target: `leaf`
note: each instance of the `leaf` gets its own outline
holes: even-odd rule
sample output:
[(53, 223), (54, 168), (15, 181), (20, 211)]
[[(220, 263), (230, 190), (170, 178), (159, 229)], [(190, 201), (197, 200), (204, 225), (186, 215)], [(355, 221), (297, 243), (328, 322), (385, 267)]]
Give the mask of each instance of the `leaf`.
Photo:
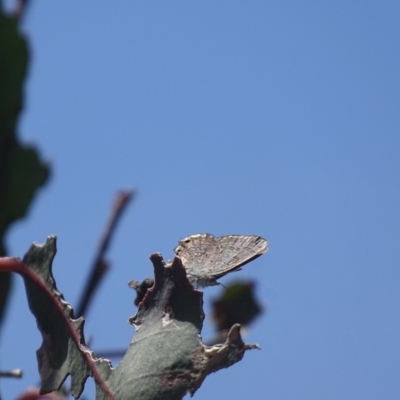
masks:
[(259, 316), (262, 311), (262, 307), (257, 300), (255, 293), (255, 282), (249, 281), (236, 281), (228, 285), (222, 292), (221, 296), (213, 301), (212, 305), (213, 309), (213, 319), (218, 331), (231, 329), (229, 328), (236, 323), (246, 326), (253, 322), (255, 318)]
[(44, 394), (59, 389), (67, 376), (71, 374), (71, 393), (77, 399), (83, 391), (85, 382), (88, 376), (93, 376), (96, 382), (97, 391), (102, 392), (102, 398), (113, 398), (104, 381), (111, 372), (111, 366), (108, 360), (96, 358), (94, 354), (86, 346), (83, 332), (84, 320), (81, 316), (78, 320), (73, 318), (73, 309), (58, 290), (52, 272), (52, 264), (56, 251), (56, 236), (50, 236), (44, 245), (33, 244), (22, 261), (27, 265), (27, 269), (22, 272), (24, 278), (29, 306), (36, 319), (38, 327), (43, 337), (43, 342), (37, 353), (41, 385), (40, 393)]
[(227, 367), (240, 360), (246, 350), (259, 347), (255, 345), (245, 345), (240, 338), (240, 325), (234, 325), (225, 344), (214, 346), (206, 346), (201, 342), (200, 337), (204, 316), (202, 292), (195, 290), (186, 277), (186, 271), (178, 256), (167, 267), (160, 254), (154, 254), (150, 257), (154, 267), (154, 286), (146, 289), (144, 297), (140, 303), (138, 313), (129, 320), (136, 327), (137, 332), (125, 356), (115, 370), (110, 386), (116, 397), (122, 399), (134, 398), (138, 400), (148, 400), (153, 399), (174, 400), (181, 399), (187, 392), (194, 394), (208, 374)]
[(5, 16), (0, 9), (0, 137), (0, 244), (3, 256), (5, 254), (3, 238), (5, 231), (12, 222), (24, 216), (36, 190), (45, 183), (49, 175), (49, 168), (39, 160), (39, 156), (33, 146), (21, 146), (17, 139), (16, 128), (17, 120), (23, 105), (23, 86), (27, 71), (29, 55), (26, 39), (19, 33), (17, 23), (14, 18)]
[(136, 292), (137, 297), (134, 301), (134, 303), (137, 307), (141, 303), (146, 293), (149, 288), (153, 287), (154, 283), (154, 280), (150, 278), (145, 278), (140, 284), (138, 281), (134, 280), (130, 281), (128, 284), (129, 287), (133, 288)]
[[(11, 223), (25, 215), (37, 189), (45, 183), (49, 175), (49, 167), (41, 162), (36, 150), (31, 146), (23, 146), (18, 141), (16, 131), (17, 122), (23, 105), (23, 86), (27, 71), (29, 57), (26, 39), (20, 34), (15, 18), (6, 16), (0, 7), (0, 256), (4, 256), (6, 252), (4, 241), (5, 234)], [(0, 321), (2, 320), (7, 299), (11, 284), (11, 277), (9, 273), (4, 273), (0, 283)]]

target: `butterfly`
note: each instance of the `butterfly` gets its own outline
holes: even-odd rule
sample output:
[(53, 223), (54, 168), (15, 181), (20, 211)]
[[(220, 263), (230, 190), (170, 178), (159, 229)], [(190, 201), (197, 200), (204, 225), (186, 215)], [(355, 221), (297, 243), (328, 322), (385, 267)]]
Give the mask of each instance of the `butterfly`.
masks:
[(196, 234), (181, 240), (178, 245), (174, 250), (175, 254), (180, 257), (182, 263), (186, 270), (190, 283), (196, 287), (202, 287), (218, 285), (217, 279), (233, 271), (238, 270), (246, 264), (264, 254), (268, 249), (268, 242), (260, 236), (230, 235), (226, 236), (216, 237), (210, 234)]

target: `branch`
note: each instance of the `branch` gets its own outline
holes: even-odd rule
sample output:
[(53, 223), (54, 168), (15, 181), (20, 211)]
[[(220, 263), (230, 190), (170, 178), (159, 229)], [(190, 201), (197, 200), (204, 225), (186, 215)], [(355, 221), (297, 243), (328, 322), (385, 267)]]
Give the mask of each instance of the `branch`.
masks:
[(22, 371), (23, 370), (17, 369), (13, 370), (7, 371), (0, 371), (0, 377), (6, 377), (17, 378), (21, 378), (23, 374)]
[(77, 311), (76, 315), (79, 316), (85, 315), (96, 290), (97, 290), (106, 273), (109, 269), (109, 264), (104, 258), (106, 252), (109, 246), (118, 222), (120, 219), (122, 214), (129, 202), (133, 197), (135, 193), (131, 190), (127, 190), (118, 192), (114, 201), (112, 212), (110, 218), (100, 241), (98, 249), (91, 267), (91, 271), (88, 276), (85, 287), (82, 293), (81, 299), (78, 303)]

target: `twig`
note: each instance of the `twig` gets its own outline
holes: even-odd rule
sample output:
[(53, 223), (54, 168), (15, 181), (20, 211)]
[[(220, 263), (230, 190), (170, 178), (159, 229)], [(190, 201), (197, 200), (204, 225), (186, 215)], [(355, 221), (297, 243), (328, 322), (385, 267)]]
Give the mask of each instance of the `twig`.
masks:
[(83, 316), (87, 310), (96, 290), (99, 286), (100, 283), (109, 269), (109, 264), (105, 261), (104, 256), (110, 244), (114, 231), (123, 211), (135, 193), (131, 190), (127, 191), (122, 191), (118, 192), (114, 201), (112, 213), (102, 237), (94, 260), (84, 289), (80, 300), (78, 303), (77, 311), (75, 316)]
[(64, 397), (61, 397), (54, 392), (43, 395), (44, 394), (40, 394), (40, 389), (38, 388), (29, 388), (16, 399), (18, 400), (40, 400), (45, 399), (60, 400)]
[(0, 371), (0, 377), (6, 377), (17, 378), (21, 378), (23, 374), (22, 371), (23, 370), (17, 369), (13, 370), (7, 371)]

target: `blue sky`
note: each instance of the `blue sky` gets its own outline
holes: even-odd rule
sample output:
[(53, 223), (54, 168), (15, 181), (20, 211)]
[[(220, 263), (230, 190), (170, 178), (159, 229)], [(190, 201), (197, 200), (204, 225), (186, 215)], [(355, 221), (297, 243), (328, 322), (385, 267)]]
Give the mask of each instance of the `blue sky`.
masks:
[[(160, 251), (167, 259), (180, 238), (200, 232), (223, 234), (258, 234), (270, 240), (270, 251), (231, 278), (250, 278), (258, 281), (258, 294), (268, 310), (246, 335), (245, 341), (259, 343), (263, 350), (248, 352), (241, 363), (208, 377), (194, 398), (267, 399), (271, 400), (392, 399), (400, 397), (400, 254), (400, 156), (400, 54), (399, 1), (325, 1), (190, 1), (118, 2), (72, 1), (32, 2), (23, 26), (31, 44), (32, 60), (26, 88), (26, 107), (18, 130), (24, 142), (35, 143), (54, 169), (51, 181), (33, 203), (28, 218), (14, 225), (7, 240), (11, 255), (22, 256), (34, 240), (43, 243), (49, 234), (58, 234), (58, 251), (53, 268), (58, 287), (72, 305), (76, 304), (101, 233), (107, 219), (115, 192), (122, 188), (137, 188), (138, 195), (125, 214), (108, 255), (113, 268), (100, 290), (87, 317), (86, 337), (92, 337), (94, 351), (127, 347), (134, 331), (126, 320), (136, 312), (127, 281), (151, 276), (150, 253)], [(22, 381), (2, 380), (1, 387), (4, 399), (12, 399), (26, 387), (38, 383), (35, 352), (42, 340), (28, 308), (22, 281), (17, 277), (0, 347), (3, 369), (20, 367), (26, 372)], [(206, 314), (210, 300), (221, 288), (208, 288), (205, 294)], [(208, 321), (203, 332), (205, 339), (212, 331)]]

